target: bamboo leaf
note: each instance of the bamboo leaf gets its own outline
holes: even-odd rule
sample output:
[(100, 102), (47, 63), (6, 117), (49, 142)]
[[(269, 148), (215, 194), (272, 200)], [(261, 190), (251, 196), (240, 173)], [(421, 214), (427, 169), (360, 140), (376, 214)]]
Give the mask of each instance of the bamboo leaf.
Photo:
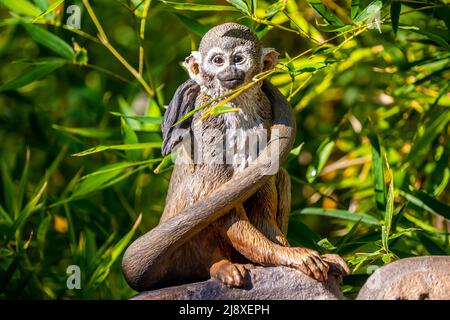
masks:
[(372, 163), (372, 173), (374, 181), (374, 185), (375, 199), (378, 210), (385, 213), (386, 207), (386, 189), (383, 159), (381, 155), (381, 150), (378, 138), (376, 134), (370, 134), (369, 139), (371, 143)]
[(26, 85), (42, 78), (64, 65), (66, 61), (56, 61), (43, 64), (39, 65), (29, 71), (22, 74), (16, 78), (0, 86), (0, 92), (18, 89)]
[(119, 258), (122, 253), (126, 248), (133, 237), (136, 230), (140, 223), (142, 219), (142, 214), (140, 214), (136, 221), (131, 230), (114, 245), (102, 258), (102, 260), (99, 264), (90, 278), (87, 286), (88, 290), (94, 289), (101, 283), (105, 280), (109, 273), (111, 267), (115, 261)]
[(161, 2), (162, 2), (177, 10), (201, 11), (241, 11), (233, 6), (215, 5), (198, 4), (194, 3), (186, 3), (176, 2), (161, 0)]
[(72, 61), (75, 57), (75, 53), (70, 45), (60, 38), (52, 33), (40, 27), (30, 24), (24, 23), (23, 25), (26, 30), (30, 35), (33, 40), (46, 47), (62, 57)]
[(319, 175), (323, 168), (327, 162), (335, 145), (335, 141), (331, 138), (327, 138), (321, 143), (316, 152), (312, 163), (307, 169), (306, 175), (308, 182), (313, 182)]
[(179, 18), (182, 23), (191, 31), (200, 37), (204, 37), (203, 36), (209, 29), (208, 27), (198, 22), (198, 21), (187, 16), (176, 13), (175, 15)]
[(353, 21), (359, 13), (359, 10), (360, 0), (352, 0), (351, 3), (351, 17)]
[(116, 112), (110, 112), (112, 115), (129, 119), (131, 119), (139, 121), (143, 123), (156, 124), (160, 124), (162, 121), (162, 117), (154, 117), (135, 115), (126, 115)]
[(412, 191), (400, 190), (400, 193), (409, 201), (415, 205), (425, 210), (434, 214), (439, 215), (445, 218), (450, 220), (450, 206), (441, 202), (433, 197), (421, 191)]
[(399, 23), (399, 19), (401, 10), (401, 1), (399, 0), (393, 0), (391, 3), (390, 11), (392, 28), (393, 28), (394, 34), (397, 34), (398, 27)]
[(307, 207), (309, 208), (304, 208), (300, 210), (295, 211), (290, 215), (318, 215), (332, 217), (345, 220), (356, 221), (360, 221), (368, 224), (375, 225), (380, 225), (379, 221), (375, 218), (369, 215), (363, 213), (359, 213), (342, 210), (319, 208)]
[(57, 0), (52, 3), (51, 3), (47, 9), (39, 15), (38, 15), (34, 21), (35, 21), (40, 18), (45, 16), (52, 12), (64, 2), (64, 0)]
[(72, 155), (74, 156), (84, 156), (104, 151), (109, 150), (132, 150), (147, 149), (160, 148), (161, 146), (161, 142), (150, 142), (146, 143), (127, 144), (117, 145), (100, 145), (86, 150), (75, 154)]
[(35, 6), (30, 2), (25, 0), (0, 0), (1, 5), (2, 4), (10, 10), (16, 13), (29, 16), (34, 17), (40, 14), (41, 11)]
[(106, 139), (111, 137), (115, 133), (113, 129), (88, 128), (76, 128), (60, 126), (53, 123), (52, 127), (56, 130), (73, 134), (78, 135), (84, 137), (102, 139)]
[(319, 0), (308, 0), (308, 3), (314, 8), (317, 13), (325, 19), (328, 23), (328, 24), (336, 26), (343, 26), (344, 24), (332, 11)]
[[(121, 126), (123, 139), (123, 143), (128, 145), (133, 144), (139, 144), (138, 138), (136, 134), (128, 125), (125, 119), (121, 117)], [(125, 150), (125, 152), (127, 156), (130, 160), (135, 160), (139, 159), (142, 155), (142, 154), (141, 150)]]
[(246, 2), (242, 0), (226, 0), (227, 2), (231, 4), (240, 11), (247, 14), (248, 15), (250, 15), (249, 7), (248, 7)]

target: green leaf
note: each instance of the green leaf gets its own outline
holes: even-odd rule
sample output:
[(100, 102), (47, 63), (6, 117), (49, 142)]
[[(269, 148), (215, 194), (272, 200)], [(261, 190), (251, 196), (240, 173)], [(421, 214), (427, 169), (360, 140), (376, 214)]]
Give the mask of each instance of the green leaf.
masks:
[(317, 13), (325, 19), (330, 25), (339, 26), (343, 26), (344, 24), (332, 11), (319, 0), (308, 0), (308, 3), (315, 9)]
[(434, 42), (439, 46), (449, 51), (450, 51), (450, 46), (448, 43), (444, 38), (437, 34), (433, 32), (425, 30), (420, 29), (416, 27), (410, 27), (406, 26), (406, 27), (401, 26), (399, 28), (408, 30), (415, 33), (422, 35), (426, 37), (430, 40)]
[(4, 195), (3, 196), (4, 202), (6, 206), (6, 210), (9, 212), (13, 212), (14, 208), (14, 203), (16, 196), (16, 190), (6, 163), (2, 162), (1, 165), (2, 180), (3, 190)]
[(145, 149), (160, 148), (161, 146), (161, 142), (150, 142), (146, 143), (129, 144), (115, 145), (100, 145), (86, 150), (75, 154), (72, 155), (74, 156), (84, 156), (104, 151), (109, 150), (134, 150)]
[(201, 11), (240, 11), (240, 10), (232, 6), (214, 5), (210, 5), (191, 3), (185, 3), (175, 2), (162, 0), (160, 1), (168, 5), (177, 10)]
[(372, 173), (374, 181), (374, 185), (375, 199), (378, 210), (382, 212), (386, 211), (386, 189), (383, 159), (381, 155), (381, 150), (378, 137), (376, 134), (370, 134), (369, 137), (371, 143), (372, 163)]
[(135, 223), (130, 231), (121, 239), (109, 250), (107, 251), (108, 253), (103, 256), (101, 261), (90, 278), (88, 282), (87, 289), (90, 290), (95, 288), (105, 280), (109, 273), (110, 269), (113, 264), (121, 255), (126, 248), (133, 237), (135, 232), (141, 221), (143, 215), (139, 215)]
[(240, 11), (247, 14), (248, 15), (250, 15), (249, 8), (246, 2), (242, 0), (226, 0), (227, 2), (231, 4), (235, 7)]
[(448, 254), (445, 249), (434, 240), (430, 237), (426, 235), (423, 233), (417, 233), (417, 237), (418, 237), (422, 245), (423, 245), (430, 255), (438, 255), (447, 256)]
[(178, 13), (174, 13), (186, 27), (191, 31), (200, 37), (204, 37), (203, 36), (209, 29), (208, 27), (203, 25), (196, 20)]
[(361, 213), (352, 212), (344, 210), (329, 209), (323, 208), (319, 208), (307, 207), (309, 208), (304, 208), (300, 210), (295, 211), (290, 215), (316, 215), (332, 217), (341, 219), (345, 220), (356, 221), (360, 221), (368, 224), (375, 225), (380, 225), (379, 221), (375, 218), (367, 214)]
[(80, 178), (80, 180), (83, 180), (89, 177), (98, 175), (113, 171), (120, 170), (128, 168), (135, 166), (148, 165), (155, 163), (156, 163), (162, 160), (161, 158), (156, 158), (158, 159), (151, 159), (142, 161), (132, 162), (122, 162), (104, 166), (101, 168)]
[(39, 65), (27, 72), (22, 74), (16, 78), (0, 86), (0, 92), (17, 89), (26, 85), (42, 78), (64, 65), (66, 61), (60, 60), (62, 61), (56, 61), (43, 64)]
[(294, 75), (296, 76), (302, 73), (308, 72), (311, 73), (323, 68), (327, 66), (327, 63), (325, 62), (317, 62), (319, 63), (315, 63), (303, 65), (300, 67), (296, 69), (295, 68)]
[(172, 154), (169, 154), (163, 158), (160, 163), (155, 169), (154, 172), (155, 174), (159, 174), (168, 170), (172, 165)]
[[(135, 132), (129, 127), (124, 118), (121, 118), (121, 126), (123, 139), (123, 143), (126, 144), (139, 144), (138, 138)], [(142, 155), (142, 151), (140, 150), (125, 150), (125, 152), (127, 156), (130, 160), (135, 160), (139, 159)]]
[(0, 0), (1, 5), (2, 4), (9, 9), (14, 12), (20, 14), (34, 17), (40, 14), (41, 12), (38, 8), (28, 1), (24, 0)]
[(450, 111), (445, 109), (440, 108), (435, 106), (430, 112), (429, 120), (423, 126), (425, 130), (419, 130), (413, 141), (411, 149), (407, 157), (406, 162), (414, 161), (417, 162), (421, 159), (427, 154), (430, 147), (432, 143), (437, 137), (445, 128), (447, 124), (450, 120)]
[(114, 164), (103, 166), (100, 170), (101, 172), (90, 175), (81, 179), (79, 184), (75, 187), (71, 198), (78, 198), (92, 192), (97, 191), (104, 188), (102, 187), (114, 178), (118, 176), (123, 172), (125, 168), (120, 164)]
[(156, 124), (160, 124), (162, 121), (162, 117), (154, 117), (135, 115), (126, 115), (116, 112), (110, 112), (112, 115), (129, 119), (131, 119), (139, 121), (143, 123)]
[(351, 3), (351, 16), (352, 20), (354, 20), (358, 14), (359, 10), (359, 8), (360, 0), (352, 0)]
[(242, 110), (239, 108), (232, 107), (228, 106), (220, 106), (220, 105), (216, 107), (212, 107), (209, 112), (210, 115), (217, 115), (232, 112), (238, 112)]
[(301, 222), (298, 215), (291, 215), (289, 221), (288, 239), (291, 244), (297, 246), (311, 248), (320, 252), (321, 248), (317, 244), (320, 240), (320, 236), (312, 230), (305, 224)]
[(110, 129), (90, 128), (76, 128), (60, 126), (53, 123), (52, 127), (56, 130), (73, 134), (85, 137), (91, 138), (104, 139), (109, 138), (114, 134), (114, 130)]
[(401, 11), (401, 1), (399, 0), (393, 0), (391, 3), (390, 11), (392, 28), (393, 28), (393, 32), (396, 34), (398, 29), (400, 13)]
[(325, 251), (332, 251), (336, 249), (336, 248), (327, 238), (323, 238), (316, 244)]
[(439, 215), (445, 218), (450, 220), (450, 206), (441, 202), (433, 197), (421, 191), (407, 191), (402, 189), (400, 192), (405, 198), (415, 205), (425, 210), (434, 214)]
[(71, 46), (59, 37), (48, 31), (43, 28), (30, 24), (24, 23), (23, 25), (24, 27), (30, 35), (33, 40), (46, 47), (57, 54), (63, 57), (72, 61), (75, 57), (75, 54)]
[(22, 207), (23, 200), (26, 190), (26, 188), (28, 180), (29, 164), (30, 160), (30, 150), (27, 148), (25, 159), (25, 163), (24, 167), (22, 171), (22, 175), (20, 180), (17, 195), (15, 202), (14, 214), (17, 215)]
[(390, 182), (387, 197), (387, 202), (385, 211), (384, 224), (382, 228), (382, 242), (384, 249), (386, 253), (389, 253), (388, 240), (389, 242), (389, 235), (391, 231), (391, 228), (394, 211), (394, 181), (392, 172), (389, 169), (390, 178)]
[(50, 225), (52, 221), (52, 216), (48, 214), (41, 222), (38, 228), (37, 235), (36, 239), (37, 239), (39, 246), (41, 249), (42, 250), (44, 246), (47, 233)]
[(269, 19), (276, 15), (278, 13), (284, 10), (285, 10), (287, 4), (285, 0), (281, 0), (279, 1), (274, 3), (267, 8), (265, 12), (265, 19)]
[(46, 10), (36, 17), (35, 21), (39, 18), (43, 17), (52, 12), (65, 1), (63, 0), (57, 0), (50, 4), (50, 5)]
[(9, 233), (9, 237), (10, 237), (18, 230), (22, 227), (31, 215), (34, 212), (40, 209), (42, 205), (38, 204), (38, 203), (47, 187), (47, 183), (44, 183), (41, 188), (37, 190), (36, 194), (19, 214), (17, 218), (14, 222), (11, 228)]
[(307, 168), (306, 175), (307, 179), (310, 183), (314, 181), (320, 173), (328, 160), (335, 145), (334, 138), (327, 138), (321, 143), (316, 152), (312, 164)]

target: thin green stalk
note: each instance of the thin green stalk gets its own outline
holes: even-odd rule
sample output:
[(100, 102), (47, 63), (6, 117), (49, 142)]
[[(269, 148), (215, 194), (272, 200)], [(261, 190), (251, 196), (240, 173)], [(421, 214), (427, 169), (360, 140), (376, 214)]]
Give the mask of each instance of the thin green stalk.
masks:
[(122, 57), (118, 51), (113, 47), (109, 41), (107, 36), (99, 21), (92, 8), (88, 0), (83, 0), (83, 3), (88, 13), (97, 29), (98, 33), (98, 37), (100, 41), (113, 55), (135, 78), (142, 86), (149, 96), (153, 97), (155, 93), (154, 92), (147, 83), (142, 77), (136, 69), (130, 65), (126, 59)]

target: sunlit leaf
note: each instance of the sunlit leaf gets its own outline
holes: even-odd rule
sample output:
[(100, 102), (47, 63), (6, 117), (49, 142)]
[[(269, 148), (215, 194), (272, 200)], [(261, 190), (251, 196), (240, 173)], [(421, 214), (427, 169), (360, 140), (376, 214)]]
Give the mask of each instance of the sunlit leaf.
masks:
[(40, 10), (29, 1), (23, 0), (0, 0), (0, 3), (12, 11), (17, 13), (29, 16), (34, 17), (40, 14), (41, 12)]
[(146, 143), (127, 144), (117, 145), (100, 145), (86, 150), (75, 154), (72, 155), (74, 156), (84, 156), (104, 151), (109, 150), (134, 150), (145, 149), (160, 148), (161, 146), (161, 142), (150, 142)]
[(240, 11), (240, 10), (232, 6), (214, 5), (198, 4), (194, 3), (187, 3), (175, 2), (162, 0), (160, 1), (164, 3), (175, 9), (180, 10), (201, 11)]
[(379, 221), (375, 218), (369, 215), (363, 213), (349, 212), (351, 211), (332, 209), (319, 208), (315, 208), (309, 207), (311, 208), (305, 208), (292, 212), (291, 215), (318, 215), (332, 217), (342, 219), (344, 220), (357, 221), (374, 225), (380, 225)]

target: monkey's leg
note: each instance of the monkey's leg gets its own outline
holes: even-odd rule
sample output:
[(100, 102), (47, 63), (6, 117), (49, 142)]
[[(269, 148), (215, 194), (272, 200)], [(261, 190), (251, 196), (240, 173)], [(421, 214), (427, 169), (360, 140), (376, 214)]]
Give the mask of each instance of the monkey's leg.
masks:
[(217, 235), (217, 246), (212, 254), (211, 265), (209, 269), (209, 273), (211, 278), (215, 278), (219, 280), (224, 284), (228, 286), (237, 287), (242, 287), (250, 282), (250, 276), (247, 270), (254, 268), (254, 265), (248, 264), (234, 263), (230, 261), (230, 256), (231, 258), (233, 248), (219, 235)]
[[(279, 227), (286, 237), (288, 229), (289, 216), (291, 209), (291, 183), (290, 176), (284, 168), (282, 167), (275, 177), (277, 190), (278, 202), (277, 214), (276, 219)], [(342, 275), (345, 275), (349, 273), (349, 268), (345, 261), (339, 256), (335, 254), (325, 254), (321, 256), (322, 260), (326, 262), (329, 265), (330, 269)]]
[(271, 241), (250, 222), (242, 205), (240, 205), (233, 210), (226, 216), (218, 221), (216, 225), (221, 231), (224, 236), (236, 250), (252, 262), (267, 266), (276, 266), (281, 265), (295, 268), (312, 277), (320, 281), (326, 281), (328, 270), (328, 266), (320, 257), (318, 253), (310, 249), (286, 247), (275, 243)]

